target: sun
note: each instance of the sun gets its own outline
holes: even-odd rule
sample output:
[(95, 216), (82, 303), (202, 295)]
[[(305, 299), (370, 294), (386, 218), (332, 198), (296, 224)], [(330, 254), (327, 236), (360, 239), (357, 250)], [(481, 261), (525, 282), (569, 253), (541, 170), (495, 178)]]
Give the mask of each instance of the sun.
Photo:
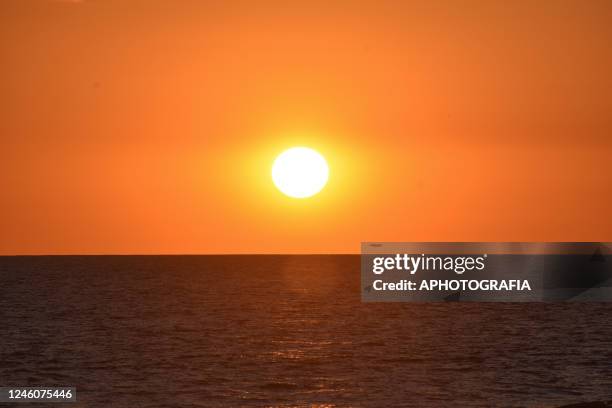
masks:
[(283, 193), (288, 196), (295, 198), (306, 198), (314, 195), (321, 191), (328, 181), (329, 171), (328, 165), (324, 157), (315, 150), (307, 147), (293, 147), (283, 152), (276, 158), (272, 167), (272, 179), (276, 187)]

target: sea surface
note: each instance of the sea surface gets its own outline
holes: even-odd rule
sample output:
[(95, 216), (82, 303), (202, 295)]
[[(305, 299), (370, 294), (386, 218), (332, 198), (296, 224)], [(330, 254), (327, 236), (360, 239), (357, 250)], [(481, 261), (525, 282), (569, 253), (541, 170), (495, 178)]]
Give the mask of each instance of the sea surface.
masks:
[(0, 257), (0, 386), (76, 386), (78, 402), (70, 404), (28, 404), (32, 406), (112, 407), (554, 407), (577, 402), (612, 399), (612, 303), (430, 303), (361, 303), (359, 256), (60, 256), (56, 257)]

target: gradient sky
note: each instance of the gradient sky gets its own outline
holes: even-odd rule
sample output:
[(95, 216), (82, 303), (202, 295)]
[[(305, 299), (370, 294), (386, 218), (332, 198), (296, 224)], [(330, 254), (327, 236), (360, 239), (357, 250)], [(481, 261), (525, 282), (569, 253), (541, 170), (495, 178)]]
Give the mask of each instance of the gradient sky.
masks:
[[(579, 240), (612, 241), (612, 1), (339, 1), (3, 0), (0, 4), (0, 193), (0, 254), (133, 253), (319, 253), (358, 252), (360, 241), (568, 241)], [(270, 168), (275, 155), (294, 145), (309, 145), (328, 157), (331, 179), (322, 193), (308, 200), (289, 199), (271, 185)]]

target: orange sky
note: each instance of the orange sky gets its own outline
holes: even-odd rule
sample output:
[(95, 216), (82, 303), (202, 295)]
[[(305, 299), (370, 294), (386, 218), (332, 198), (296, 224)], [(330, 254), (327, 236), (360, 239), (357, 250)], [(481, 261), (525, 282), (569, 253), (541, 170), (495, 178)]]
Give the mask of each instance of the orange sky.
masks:
[[(131, 253), (317, 253), (358, 252), (360, 241), (482, 240), (487, 241), (612, 241), (612, 17), (611, 1), (339, 1), (3, 0), (0, 4), (0, 192), (0, 254)], [(293, 145), (309, 145), (327, 156), (331, 170), (330, 182), (321, 194), (306, 200), (287, 199), (271, 185), (270, 167), (276, 154)]]

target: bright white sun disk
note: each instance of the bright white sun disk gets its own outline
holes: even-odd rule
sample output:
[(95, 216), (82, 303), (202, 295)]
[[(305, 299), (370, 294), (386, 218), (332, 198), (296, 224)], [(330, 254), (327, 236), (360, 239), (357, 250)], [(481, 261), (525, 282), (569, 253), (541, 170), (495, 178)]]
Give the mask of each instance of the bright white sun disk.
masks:
[(329, 173), (329, 169), (325, 158), (315, 150), (305, 147), (295, 147), (287, 150), (280, 154), (274, 162), (272, 169), (272, 178), (274, 183), (279, 190), (290, 197), (299, 198), (306, 198), (312, 196), (320, 191), (327, 184)]

